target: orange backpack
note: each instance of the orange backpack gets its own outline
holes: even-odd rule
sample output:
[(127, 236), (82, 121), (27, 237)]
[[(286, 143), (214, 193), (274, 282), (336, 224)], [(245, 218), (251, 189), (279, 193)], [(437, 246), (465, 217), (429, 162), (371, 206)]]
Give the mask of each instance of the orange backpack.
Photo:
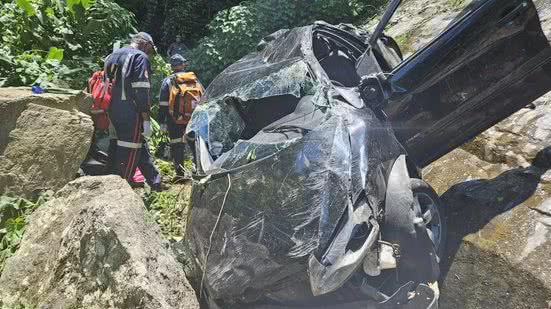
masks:
[(94, 122), (95, 127), (99, 129), (108, 129), (110, 122), (107, 113), (110, 104), (113, 85), (112, 81), (106, 77), (103, 70), (94, 72), (88, 82), (88, 86), (87, 91), (91, 94), (93, 101), (91, 109), (92, 118)]
[(169, 113), (176, 124), (183, 125), (187, 125), (191, 118), (192, 113), (204, 92), (203, 88), (198, 81), (196, 75), (192, 72), (186, 72), (184, 73), (176, 73), (172, 79), (169, 97)]

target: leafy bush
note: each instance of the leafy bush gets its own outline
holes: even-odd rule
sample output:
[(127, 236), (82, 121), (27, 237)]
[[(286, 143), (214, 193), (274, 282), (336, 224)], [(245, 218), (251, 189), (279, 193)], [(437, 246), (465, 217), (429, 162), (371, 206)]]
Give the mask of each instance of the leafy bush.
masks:
[(182, 220), (187, 217), (190, 205), (190, 186), (177, 186), (172, 190), (161, 192), (153, 192), (146, 197), (144, 202), (147, 205), (150, 212), (160, 226), (162, 234), (164, 238), (173, 241), (179, 241), (184, 237), (185, 227)]
[(171, 74), (171, 70), (170, 66), (164, 59), (161, 55), (157, 54), (149, 59), (151, 59), (152, 71), (153, 71), (150, 82), (151, 82), (151, 87), (152, 103), (154, 103), (155, 111), (154, 115), (156, 115), (158, 107), (159, 92), (161, 87), (162, 80), (167, 76)]
[(239, 4), (240, 0), (219, 0), (199, 1), (177, 0), (115, 0), (122, 6), (132, 11), (137, 16), (139, 28), (150, 33), (155, 39), (156, 44), (164, 50), (172, 43), (178, 34), (182, 36), (186, 44), (191, 45), (205, 35), (207, 30), (206, 26), (218, 11)]
[(261, 34), (257, 21), (256, 9), (250, 2), (245, 3), (220, 12), (216, 16), (209, 24), (208, 28), (211, 32), (211, 35), (200, 40), (198, 47), (192, 50), (189, 56), (191, 69), (197, 72), (199, 77), (203, 82), (208, 84), (211, 80), (229, 64), (235, 61), (248, 52), (257, 44)]
[(0, 274), (2, 271), (5, 260), (14, 254), (19, 247), (20, 242), (24, 234), (28, 218), (34, 210), (46, 202), (50, 198), (52, 194), (51, 192), (47, 192), (40, 197), (35, 203), (22, 198), (11, 197), (7, 196), (0, 196)]
[(135, 32), (134, 26), (135, 22), (133, 15), (110, 0), (18, 0), (0, 4), (0, 30), (2, 43), (0, 61), (0, 82), (4, 85), (27, 85), (38, 83), (48, 86), (55, 85), (77, 88), (83, 87), (90, 72), (99, 68), (103, 58), (111, 51), (113, 42), (126, 39), (130, 33)]

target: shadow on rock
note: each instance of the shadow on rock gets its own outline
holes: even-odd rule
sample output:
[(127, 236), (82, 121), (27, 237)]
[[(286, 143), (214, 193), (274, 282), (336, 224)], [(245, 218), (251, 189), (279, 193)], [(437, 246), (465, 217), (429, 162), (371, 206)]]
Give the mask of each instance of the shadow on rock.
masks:
[(446, 261), (442, 265), (442, 280), (444, 284), (442, 302), (443, 308), (545, 308), (548, 291), (539, 281), (526, 271), (518, 268), (499, 254), (493, 251), (492, 246), (500, 246), (502, 233), (514, 233), (515, 227), (508, 227), (499, 232), (492, 231), (492, 237), (496, 238), (489, 246), (485, 246), (484, 239), (475, 244), (465, 240), (467, 235), (483, 233), (487, 225), (496, 217), (502, 214), (511, 215), (517, 206), (524, 204), (529, 207), (536, 200), (532, 198), (538, 187), (541, 177), (551, 166), (551, 148), (546, 148), (540, 152), (530, 167), (509, 170), (492, 179), (484, 180), (472, 180), (454, 185), (440, 197), (448, 208), (448, 236)]
[(440, 308), (453, 309), (469, 309), (492, 308), (523, 309), (546, 308), (549, 297), (548, 291), (538, 278), (536, 278), (528, 272), (512, 265), (502, 257), (491, 251), (483, 250), (474, 244), (466, 243), (454, 258), (451, 270), (446, 277), (440, 300)]

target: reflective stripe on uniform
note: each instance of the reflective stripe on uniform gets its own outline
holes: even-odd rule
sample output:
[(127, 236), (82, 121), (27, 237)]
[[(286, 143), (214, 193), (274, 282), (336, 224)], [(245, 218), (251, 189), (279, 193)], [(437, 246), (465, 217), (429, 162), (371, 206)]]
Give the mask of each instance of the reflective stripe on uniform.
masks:
[(169, 102), (167, 101), (160, 101), (159, 104), (161, 106), (169, 106)]
[(185, 142), (184, 137), (180, 137), (182, 138), (171, 139), (170, 142), (172, 144), (184, 143)]
[(125, 101), (127, 99), (126, 97), (125, 86), (126, 74), (128, 71), (128, 67), (130, 62), (130, 58), (131, 58), (128, 54), (126, 57), (123, 65), (121, 78), (122, 80), (121, 90), (122, 90), (121, 96), (121, 100)]
[(143, 146), (142, 145), (141, 143), (135, 143), (118, 140), (117, 141), (117, 145), (121, 147), (135, 149), (139, 149)]
[(131, 82), (132, 88), (150, 88), (150, 83), (148, 82), (133, 82), (132, 84)]
[(93, 114), (100, 114), (105, 113), (105, 111), (101, 109), (97, 109), (99, 110), (91, 110), (90, 113)]

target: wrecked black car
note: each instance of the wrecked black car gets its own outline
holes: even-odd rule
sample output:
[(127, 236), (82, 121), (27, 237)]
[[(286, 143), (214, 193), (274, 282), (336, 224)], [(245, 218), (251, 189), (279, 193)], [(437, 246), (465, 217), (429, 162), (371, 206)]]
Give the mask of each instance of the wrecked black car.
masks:
[(399, 5), (398, 1), (392, 1), (373, 34), (345, 25), (334, 26), (323, 23), (274, 33), (259, 44), (258, 51), (243, 58), (223, 71), (208, 87), (204, 101), (195, 111), (186, 133), (188, 138), (195, 141), (196, 170), (192, 196), (192, 212), (186, 235), (198, 274), (201, 299), (211, 308), (256, 307), (262, 304), (277, 308), (298, 306), (350, 308), (437, 308), (439, 263), (444, 257), (446, 234), (446, 209), (433, 189), (421, 179), (420, 169), (529, 103), (551, 89), (551, 49), (542, 31), (536, 10), (531, 1), (501, 0), (474, 1), (432, 42), (404, 61), (397, 43), (382, 31)]

